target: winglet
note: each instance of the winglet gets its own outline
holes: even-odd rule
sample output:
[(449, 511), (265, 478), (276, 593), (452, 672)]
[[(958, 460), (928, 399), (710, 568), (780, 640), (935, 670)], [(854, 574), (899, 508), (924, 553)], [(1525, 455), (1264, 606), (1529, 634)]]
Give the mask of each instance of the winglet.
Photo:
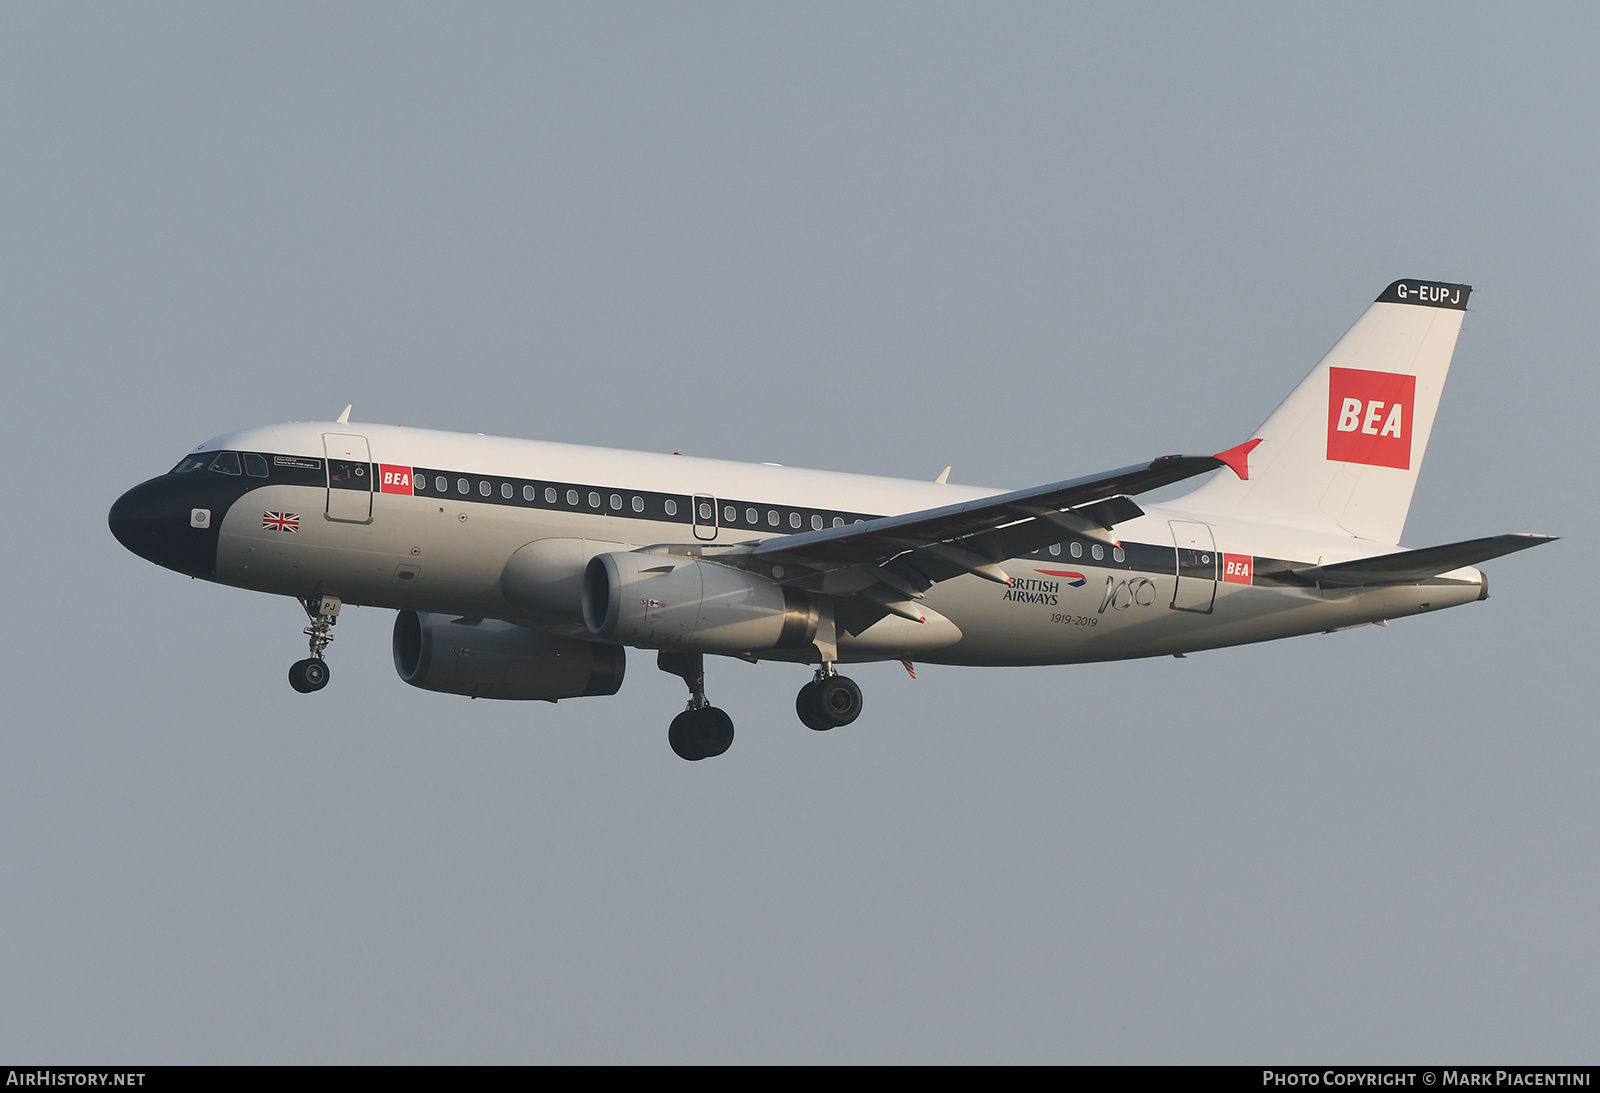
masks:
[(353, 404), (351, 404), (346, 406), (346, 407), (336, 420), (339, 423), (349, 423), (349, 417), (353, 408)]
[(1233, 470), (1240, 480), (1249, 480), (1248, 457), (1251, 451), (1262, 442), (1260, 438), (1256, 438), (1223, 452), (1218, 453), (1213, 457), (1219, 460)]

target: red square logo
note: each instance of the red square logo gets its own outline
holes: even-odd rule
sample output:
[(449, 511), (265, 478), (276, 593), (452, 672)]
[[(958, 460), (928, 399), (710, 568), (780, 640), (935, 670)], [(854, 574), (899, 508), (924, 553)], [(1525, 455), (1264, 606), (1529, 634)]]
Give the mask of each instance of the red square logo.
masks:
[(1223, 581), (1229, 583), (1239, 583), (1248, 585), (1252, 583), (1253, 571), (1253, 556), (1224, 553), (1223, 558)]
[(1410, 469), (1411, 436), (1416, 378), (1410, 375), (1330, 367), (1326, 459), (1402, 469)]
[(380, 492), (387, 493), (413, 494), (412, 467), (380, 464)]

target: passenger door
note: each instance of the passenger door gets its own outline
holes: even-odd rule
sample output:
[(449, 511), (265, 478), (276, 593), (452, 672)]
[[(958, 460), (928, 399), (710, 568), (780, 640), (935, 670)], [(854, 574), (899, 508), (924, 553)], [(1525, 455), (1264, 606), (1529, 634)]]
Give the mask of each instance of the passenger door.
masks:
[(1208, 614), (1213, 607), (1218, 575), (1218, 558), (1211, 529), (1208, 524), (1183, 521), (1169, 521), (1176, 548), (1176, 587), (1172, 605), (1174, 609)]
[(341, 522), (370, 523), (372, 518), (372, 503), (373, 475), (368, 442), (364, 435), (329, 433), (324, 435), (328, 487), (326, 513), (328, 519)]

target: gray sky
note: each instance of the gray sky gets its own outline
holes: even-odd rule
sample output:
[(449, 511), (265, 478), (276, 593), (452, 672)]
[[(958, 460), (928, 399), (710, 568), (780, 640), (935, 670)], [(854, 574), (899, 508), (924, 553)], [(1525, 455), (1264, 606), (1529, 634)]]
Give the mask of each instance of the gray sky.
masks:
[[(1592, 597), (1595, 551), (1596, 17), (1586, 6), (1087, 7), (995, 5), (16, 5), (0, 7), (0, 316), (7, 507), (0, 808), (0, 1058), (32, 1061), (1592, 1062), (1600, 1013), (1600, 839)], [(289, 691), (284, 671), (305, 650), (297, 604), (180, 578), (126, 553), (105, 530), (110, 501), (205, 438), (245, 425), (332, 416), (352, 401), (357, 419), (842, 469), (1016, 487), (1243, 440), (1388, 282), (1403, 275), (1477, 286), (1406, 531), (1414, 547), (1505, 531), (1556, 532), (1563, 542), (1489, 564), (1493, 599), (1431, 618), (1178, 659), (1043, 669), (860, 668), (867, 712), (849, 729), (815, 735), (793, 717), (800, 668), (715, 661), (707, 685), (739, 727), (726, 757), (687, 765), (664, 742), (683, 685), (634, 655), (620, 696), (550, 706), (475, 702), (408, 689), (392, 672), (388, 612), (347, 611), (332, 649), (333, 685), (311, 699)]]

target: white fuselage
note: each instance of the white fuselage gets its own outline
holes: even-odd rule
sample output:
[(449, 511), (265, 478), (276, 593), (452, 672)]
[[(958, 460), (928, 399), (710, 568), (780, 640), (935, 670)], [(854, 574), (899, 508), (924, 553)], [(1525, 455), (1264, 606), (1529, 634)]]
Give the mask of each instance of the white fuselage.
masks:
[[(716, 547), (868, 518), (930, 509), (1001, 492), (983, 488), (386, 426), (311, 422), (252, 429), (218, 437), (196, 452), (230, 450), (321, 464), (361, 439), (369, 446), (361, 461), (379, 480), (374, 491), (278, 481), (271, 474), (229, 506), (217, 529), (216, 582), (296, 598), (333, 595), (347, 603), (520, 622), (579, 636), (586, 633), (576, 598), (567, 611), (533, 609), (508, 597), (504, 579), (510, 559), (529, 544), (559, 539), (579, 566), (594, 554), (666, 544)], [(1321, 527), (1247, 522), (1192, 510), (1180, 499), (1115, 527), (1115, 543), (1063, 534), (1062, 543), (1002, 563), (1012, 587), (968, 575), (932, 585), (922, 603), (954, 626), (932, 641), (918, 637), (918, 624), (888, 618), (879, 635), (839, 636), (840, 660), (909, 657), (928, 662), (981, 665), (1057, 664), (1171, 654), (1342, 628), (1470, 602), (1482, 596), (1482, 575), (1470, 567), (1419, 583), (1371, 589), (1319, 589), (1281, 579), (1289, 569), (1392, 553), (1397, 548)], [(1185, 544), (1205, 555), (1215, 577), (1179, 574), (1178, 548)], [(549, 580), (575, 582), (573, 573), (550, 573)]]

